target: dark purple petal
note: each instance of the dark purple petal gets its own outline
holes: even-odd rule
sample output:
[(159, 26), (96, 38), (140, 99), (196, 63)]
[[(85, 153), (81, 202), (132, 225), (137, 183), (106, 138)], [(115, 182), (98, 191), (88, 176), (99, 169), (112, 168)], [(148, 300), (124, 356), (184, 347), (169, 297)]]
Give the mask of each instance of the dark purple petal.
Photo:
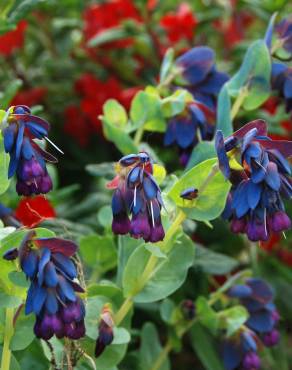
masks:
[(113, 215), (112, 228), (113, 233), (117, 235), (123, 235), (127, 234), (130, 230), (130, 221), (128, 215), (125, 213), (119, 213), (121, 214)]
[(221, 171), (224, 175), (227, 180), (230, 176), (230, 169), (228, 156), (227, 156), (225, 147), (224, 138), (223, 134), (221, 130), (216, 131), (215, 140), (215, 148), (217, 153), (219, 165), (219, 167)]
[(291, 227), (291, 221), (288, 215), (283, 211), (278, 211), (271, 216), (269, 220), (269, 225), (273, 232), (282, 232), (290, 229)]
[(152, 199), (156, 198), (157, 191), (157, 187), (155, 183), (148, 177), (145, 177), (143, 181), (143, 187), (145, 195), (148, 200), (152, 200)]
[(41, 311), (47, 297), (47, 290), (42, 287), (36, 286), (34, 290), (33, 291), (33, 311), (38, 315)]
[(266, 226), (265, 226), (264, 222), (254, 221), (256, 220), (250, 220), (247, 224), (247, 235), (250, 241), (267, 241), (269, 237)]
[(250, 181), (249, 181), (247, 189), (248, 194), (247, 195), (248, 204), (250, 208), (254, 210), (257, 206), (260, 200), (262, 192), (262, 188), (261, 184), (255, 184), (254, 182)]
[(223, 345), (223, 356), (224, 366), (226, 370), (233, 370), (237, 368), (241, 362), (243, 355), (242, 349), (232, 341), (225, 341)]
[(247, 226), (247, 222), (246, 222), (245, 218), (239, 218), (241, 219), (233, 218), (231, 222), (230, 228), (233, 233), (245, 233), (246, 231)]
[(278, 343), (280, 339), (280, 334), (278, 330), (275, 329), (265, 334), (264, 335), (262, 339), (265, 346), (268, 347), (272, 347), (278, 344)]
[(249, 122), (249, 123), (246, 124), (241, 128), (235, 132), (232, 136), (236, 137), (237, 138), (243, 138), (248, 132), (254, 128), (258, 129), (257, 130), (257, 135), (260, 136), (267, 136), (267, 125), (265, 121), (260, 119)]
[(135, 238), (140, 238), (149, 239), (150, 235), (150, 231), (151, 231), (149, 222), (147, 214), (139, 213), (137, 215), (133, 215), (131, 222), (130, 229), (130, 234)]
[(48, 262), (45, 268), (44, 274), (46, 287), (47, 286), (50, 287), (56, 287), (58, 283), (58, 276), (56, 272), (56, 270), (53, 263), (52, 262)]
[(43, 283), (45, 270), (44, 271), (46, 264), (50, 261), (51, 255), (51, 253), (49, 249), (45, 248), (43, 248), (41, 252), (41, 255), (38, 267), (38, 283), (40, 287)]
[(292, 141), (278, 140), (259, 140), (258, 138), (258, 142), (266, 149), (273, 149), (277, 150), (286, 158), (291, 157), (292, 155)]
[(190, 146), (192, 143), (195, 137), (196, 132), (195, 131), (195, 126), (194, 124), (189, 117), (180, 117), (182, 118), (178, 118), (175, 126), (175, 130), (176, 140), (179, 146), (184, 149)]
[(245, 298), (251, 296), (252, 292), (252, 290), (249, 286), (245, 285), (236, 285), (231, 288), (227, 291), (228, 296), (235, 298)]
[(73, 241), (64, 239), (56, 238), (43, 238), (39, 239), (35, 239), (34, 241), (39, 248), (47, 248), (53, 253), (61, 253), (66, 256), (69, 257), (73, 256), (76, 252), (78, 248), (78, 247)]
[(275, 163), (271, 162), (270, 162), (267, 167), (267, 173), (266, 171), (265, 181), (270, 187), (271, 188), (276, 191), (279, 191), (281, 184), (281, 180), (279, 175), (277, 166)]
[(16, 124), (11, 124), (2, 130), (2, 132), (4, 140), (4, 145), (5, 151), (6, 153), (10, 153), (12, 151), (14, 143), (15, 137), (17, 131), (17, 127)]
[(22, 269), (27, 276), (31, 278), (36, 274), (38, 265), (38, 257), (35, 251), (29, 251), (21, 260), (21, 265)]
[(254, 370), (259, 369), (261, 364), (259, 356), (254, 352), (249, 352), (244, 356), (243, 363), (243, 369), (246, 370)]
[(272, 300), (274, 296), (273, 291), (270, 285), (263, 280), (259, 278), (249, 278), (251, 279), (247, 279), (247, 285), (252, 289), (253, 293), (253, 298), (262, 303), (266, 304)]
[(72, 286), (71, 285), (64, 277), (60, 276), (59, 277), (59, 286), (61, 290), (63, 295), (69, 300), (73, 302), (76, 301), (77, 297), (76, 298), (75, 292)]
[(58, 267), (59, 271), (63, 272), (71, 278), (72, 280), (77, 277), (77, 273), (76, 268), (73, 262), (67, 257), (60, 253), (54, 253), (53, 256), (52, 256), (56, 266)]
[(207, 47), (201, 46), (203, 47), (195, 47), (185, 53), (176, 60), (176, 65), (183, 69), (183, 75), (187, 82), (192, 85), (200, 83), (206, 76), (211, 70), (214, 63), (214, 54), (213, 50)]
[(56, 296), (56, 292), (52, 290), (48, 290), (47, 293), (47, 295), (45, 303), (46, 310), (47, 310), (49, 314), (53, 315), (54, 313), (55, 315), (58, 310), (58, 302)]
[(274, 322), (272, 318), (272, 314), (268, 311), (263, 309), (252, 313), (246, 323), (247, 326), (251, 329), (256, 331), (260, 333), (263, 333), (268, 332), (272, 330), (274, 326)]

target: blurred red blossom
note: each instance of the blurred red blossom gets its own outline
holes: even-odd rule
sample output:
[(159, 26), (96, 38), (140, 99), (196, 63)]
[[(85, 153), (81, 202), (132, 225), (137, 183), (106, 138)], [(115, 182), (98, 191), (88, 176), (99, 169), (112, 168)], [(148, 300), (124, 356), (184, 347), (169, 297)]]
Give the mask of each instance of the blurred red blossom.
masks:
[(15, 215), (18, 220), (25, 226), (30, 227), (34, 227), (46, 219), (55, 218), (56, 214), (54, 209), (48, 199), (41, 195), (30, 198), (31, 197), (24, 198), (20, 201), (15, 211)]
[(169, 41), (173, 43), (185, 39), (189, 41), (192, 41), (197, 23), (196, 19), (189, 4), (185, 3), (181, 3), (178, 8), (176, 12), (170, 12), (166, 14), (161, 18), (160, 23), (161, 27), (166, 31)]
[[(100, 4), (94, 4), (87, 7), (84, 13), (84, 37), (86, 42), (87, 42), (94, 37), (109, 29), (119, 26), (123, 21), (131, 19), (140, 22), (141, 18), (132, 0), (110, 0), (104, 2)], [(107, 46), (112, 47), (123, 47), (128, 45), (132, 41), (129, 39), (124, 39), (124, 40), (108, 43)]]
[(233, 47), (244, 39), (246, 30), (253, 22), (254, 18), (251, 14), (243, 11), (239, 12), (235, 10), (230, 17), (216, 20), (214, 23), (214, 27), (223, 35), (224, 43), (225, 46), (231, 48)]
[(17, 93), (11, 102), (11, 105), (26, 105), (30, 107), (37, 104), (41, 103), (45, 97), (47, 93), (47, 88), (43, 87), (34, 87), (29, 89), (23, 90)]
[(24, 43), (25, 30), (27, 26), (27, 22), (25, 20), (21, 20), (17, 25), (16, 29), (8, 32), (0, 36), (0, 54), (6, 56), (10, 56), (14, 51), (15, 50), (22, 47)]
[[(292, 119), (287, 119), (289, 120), (284, 120), (278, 123), (284, 131), (283, 135), (279, 134), (274, 134), (272, 133), (268, 135), (274, 140), (280, 140), (287, 139), (291, 138), (292, 126)], [(262, 105), (262, 109), (267, 112), (271, 115), (275, 115), (277, 112), (278, 106), (280, 102), (278, 98), (276, 97), (271, 97)]]
[(133, 97), (140, 88), (138, 87), (123, 89), (119, 81), (112, 77), (105, 81), (100, 80), (90, 73), (85, 73), (75, 82), (75, 90), (81, 96), (80, 106), (69, 105), (65, 110), (65, 118), (64, 131), (76, 139), (80, 146), (86, 146), (88, 143), (92, 133), (101, 131), (101, 122), (98, 117), (102, 114), (102, 108), (104, 103), (109, 99), (117, 99), (127, 110), (129, 108)]

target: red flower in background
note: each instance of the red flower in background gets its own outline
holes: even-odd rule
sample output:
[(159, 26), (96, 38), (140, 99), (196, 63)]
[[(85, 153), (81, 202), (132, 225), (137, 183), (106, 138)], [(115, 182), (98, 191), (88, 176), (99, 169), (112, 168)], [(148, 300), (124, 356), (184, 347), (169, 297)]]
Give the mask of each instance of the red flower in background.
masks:
[[(285, 120), (278, 123), (282, 128), (284, 130), (284, 134), (270, 134), (270, 137), (274, 140), (281, 140), (286, 139), (286, 140), (291, 138), (292, 126), (292, 121), (290, 118), (289, 120)], [(279, 99), (276, 97), (271, 97), (262, 105), (262, 109), (269, 113), (271, 115), (275, 115), (277, 112), (278, 106), (280, 103)]]
[(226, 19), (219, 19), (214, 22), (214, 26), (223, 36), (225, 46), (231, 48), (243, 40), (245, 36), (246, 29), (250, 26), (254, 19), (254, 17), (249, 13), (242, 11), (243, 12), (234, 11), (230, 18)]
[(88, 143), (92, 133), (100, 132), (101, 128), (101, 122), (98, 116), (102, 115), (102, 108), (104, 103), (109, 99), (117, 99), (127, 110), (130, 106), (130, 104), (133, 97), (140, 88), (136, 87), (125, 89), (124, 90), (118, 80), (112, 77), (105, 81), (100, 80), (90, 73), (85, 73), (75, 82), (75, 89), (81, 97), (80, 106), (68, 106), (65, 111), (65, 121), (64, 128), (65, 132), (75, 138), (80, 146), (86, 146)]
[[(111, 28), (119, 26), (123, 21), (131, 19), (140, 22), (141, 18), (136, 8), (131, 0), (110, 0), (100, 4), (94, 4), (86, 8), (84, 15), (84, 35), (85, 41), (88, 41), (94, 37)], [(124, 40), (115, 42), (108, 43), (107, 45), (111, 47), (123, 47), (128, 45), (132, 42), (129, 38)]]
[(11, 102), (11, 105), (26, 105), (30, 107), (37, 104), (41, 103), (45, 97), (47, 93), (47, 89), (44, 87), (36, 87), (18, 92)]
[(160, 23), (161, 27), (166, 31), (169, 41), (173, 43), (177, 42), (183, 39), (190, 41), (192, 41), (197, 23), (197, 21), (194, 15), (190, 6), (186, 3), (181, 3), (176, 12), (170, 12), (165, 15), (161, 18)]
[(10, 56), (14, 51), (15, 50), (22, 47), (24, 43), (25, 30), (27, 26), (27, 22), (23, 20), (22, 19), (17, 25), (16, 29), (8, 32), (7, 33), (0, 36), (0, 54), (6, 56)]
[(25, 226), (30, 227), (34, 227), (46, 219), (55, 218), (56, 214), (54, 209), (50, 202), (43, 196), (39, 195), (32, 198), (24, 198), (19, 202), (18, 206), (15, 211), (15, 217)]

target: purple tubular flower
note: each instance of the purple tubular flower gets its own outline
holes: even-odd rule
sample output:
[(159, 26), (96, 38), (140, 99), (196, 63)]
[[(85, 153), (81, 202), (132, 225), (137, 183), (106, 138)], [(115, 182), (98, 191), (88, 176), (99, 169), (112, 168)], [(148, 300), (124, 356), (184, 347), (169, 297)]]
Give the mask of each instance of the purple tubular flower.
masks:
[(76, 293), (84, 291), (77, 282), (77, 271), (70, 257), (76, 252), (77, 246), (71, 241), (56, 238), (40, 239), (34, 239), (34, 233), (30, 231), (23, 241), (19, 251), (20, 266), (27, 277), (30, 281), (30, 286), (27, 295), (25, 310), (25, 314), (35, 313), (36, 319), (34, 330), (36, 337), (48, 340), (54, 335), (58, 338), (67, 337), (71, 339), (79, 339), (85, 335), (85, 327), (84, 323), (85, 309), (83, 301)]
[(227, 74), (217, 71), (215, 66), (214, 57), (214, 51), (208, 47), (201, 46), (199, 47), (195, 47), (185, 53), (176, 60), (176, 65), (179, 71), (181, 70), (183, 79), (183, 83), (194, 97), (197, 100), (212, 109), (216, 109), (216, 100), (220, 90), (223, 85), (229, 78)]
[(287, 113), (291, 112), (292, 108), (292, 68), (285, 65), (286, 64), (280, 63), (273, 63), (272, 66), (272, 89), (278, 91), (279, 95), (284, 99), (286, 105), (286, 109)]
[[(279, 233), (291, 228), (291, 221), (285, 211), (282, 198), (291, 198), (292, 192), (291, 170), (287, 158), (292, 156), (292, 142), (286, 141), (274, 141), (268, 138), (265, 121), (257, 120), (246, 125), (224, 141), (221, 131), (217, 131), (215, 142), (220, 170), (230, 180), (232, 186), (223, 216), (231, 221), (231, 230), (235, 233), (246, 233), (250, 241), (267, 241), (272, 233)], [(232, 156), (236, 156), (242, 167), (240, 171), (231, 170), (227, 153), (232, 151)]]
[[(256, 337), (254, 333), (250, 331), (244, 331), (227, 340), (223, 341), (223, 358), (224, 366), (226, 370), (244, 369), (254, 370), (259, 368), (260, 362), (259, 358), (256, 352), (257, 350), (257, 345), (255, 339)], [(257, 367), (244, 367), (252, 363), (259, 366)]]
[[(140, 153), (137, 155), (130, 155), (122, 158), (119, 162), (122, 166), (118, 175), (117, 180), (114, 184), (115, 191), (112, 200), (112, 209), (113, 215), (112, 230), (115, 234), (119, 234), (123, 235), (128, 233), (135, 238), (142, 238), (148, 242), (156, 242), (164, 239), (164, 230), (161, 221), (160, 211), (163, 204), (159, 187), (152, 175), (153, 172), (152, 163), (147, 153)], [(128, 214), (132, 216), (130, 221)]]
[(214, 115), (212, 111), (202, 104), (198, 102), (192, 102), (186, 106), (185, 111), (178, 115), (170, 119), (164, 138), (164, 145), (168, 146), (175, 143), (184, 151), (195, 146), (199, 142), (199, 138), (205, 140), (211, 140), (213, 136), (214, 132), (213, 115)]
[(291, 18), (289, 19), (284, 19), (279, 23), (276, 25), (275, 30), (279, 38), (282, 42), (283, 47), (287, 52), (291, 54), (292, 52), (292, 20)]
[(251, 279), (247, 279), (244, 285), (236, 285), (229, 289), (227, 293), (229, 297), (238, 298), (241, 304), (246, 308), (249, 313), (249, 318), (246, 323), (247, 327), (262, 339), (263, 343), (267, 346), (272, 346), (277, 344), (279, 340), (279, 333), (275, 328), (279, 319), (279, 315), (273, 302), (274, 296), (272, 289), (264, 280), (257, 278), (253, 278)]
[(15, 106), (8, 109), (8, 117), (6, 121), (7, 125), (3, 130), (4, 144), (5, 151), (10, 154), (10, 160), (8, 172), (8, 178), (11, 178), (16, 172), (17, 180), (16, 189), (19, 195), (45, 194), (52, 189), (52, 182), (46, 168), (46, 161), (53, 163), (57, 161), (53, 156), (42, 149), (35, 143), (34, 139), (42, 139), (47, 138), (49, 128), (49, 124), (39, 117), (32, 115), (29, 108), (25, 106)]
[(114, 324), (112, 317), (111, 311), (107, 305), (105, 305), (100, 316), (100, 320), (98, 328), (99, 332), (99, 333), (98, 337), (96, 341), (95, 352), (95, 357), (99, 357), (104, 351), (107, 346), (111, 344), (114, 338), (113, 330)]

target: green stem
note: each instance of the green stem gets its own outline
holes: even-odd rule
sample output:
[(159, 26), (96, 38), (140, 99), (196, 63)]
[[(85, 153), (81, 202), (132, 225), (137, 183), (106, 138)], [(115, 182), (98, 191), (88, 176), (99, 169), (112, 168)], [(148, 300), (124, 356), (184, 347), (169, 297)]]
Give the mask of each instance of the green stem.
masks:
[[(163, 364), (167, 356), (173, 348), (172, 344), (171, 344), (170, 340), (168, 340), (162, 351), (159, 354), (153, 365), (150, 370), (159, 370)], [(193, 325), (197, 322), (197, 318), (195, 318), (187, 323), (187, 325), (179, 331), (177, 332), (177, 336), (181, 339), (183, 335), (190, 330)]]
[(3, 349), (1, 363), (1, 370), (9, 370), (10, 368), (11, 355), (10, 346), (10, 342), (13, 335), (13, 325), (14, 309), (12, 308), (7, 308), (6, 311), (4, 334)]
[(238, 96), (237, 97), (232, 107), (231, 112), (231, 120), (235, 120), (234, 119), (236, 116), (248, 93), (248, 89), (245, 87), (241, 89)]
[[(140, 280), (137, 284), (136, 289), (131, 293), (129, 297), (127, 297), (118, 311), (115, 316), (115, 324), (118, 326), (123, 320), (127, 314), (131, 309), (133, 305), (133, 300), (134, 296), (138, 294), (145, 286), (152, 275), (159, 258), (151, 254), (147, 263), (144, 270)], [(170, 227), (167, 232), (164, 241), (157, 244), (161, 246), (161, 249), (166, 249), (169, 242), (184, 220), (186, 216), (183, 211), (180, 211), (174, 221)]]
[(136, 132), (134, 138), (134, 144), (138, 147), (142, 139), (144, 132), (144, 126), (142, 125)]
[(161, 352), (159, 354), (150, 370), (159, 370), (163, 364), (163, 363), (171, 350), (172, 350), (172, 344), (168, 341)]
[(133, 304), (132, 297), (128, 297), (123, 303), (122, 305), (115, 316), (115, 320), (114, 321), (116, 326), (120, 326), (119, 325), (123, 320), (127, 314), (131, 309)]
[(249, 248), (250, 261), (254, 276), (258, 274), (258, 245), (257, 247), (256, 243), (250, 243)]

